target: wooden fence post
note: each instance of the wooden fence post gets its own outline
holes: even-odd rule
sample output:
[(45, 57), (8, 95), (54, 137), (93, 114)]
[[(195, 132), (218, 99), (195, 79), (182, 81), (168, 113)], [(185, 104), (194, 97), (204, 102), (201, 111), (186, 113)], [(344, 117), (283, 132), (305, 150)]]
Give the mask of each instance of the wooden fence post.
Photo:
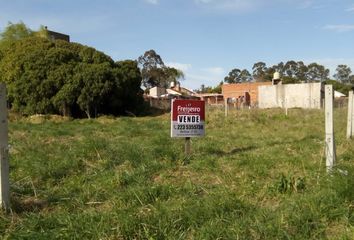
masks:
[(190, 157), (191, 151), (191, 141), (190, 137), (186, 137), (185, 140), (185, 153), (186, 157)]
[(326, 163), (327, 171), (329, 172), (331, 171), (336, 159), (335, 142), (334, 136), (333, 119), (333, 86), (331, 85), (325, 85), (325, 139), (326, 159)]
[(226, 98), (224, 99), (225, 109), (225, 117), (229, 116), (228, 115), (228, 98)]
[(10, 209), (10, 204), (9, 181), (9, 171), (8, 150), (8, 136), (7, 113), (6, 89), (6, 84), (0, 83), (0, 203), (2, 208), (6, 210)]
[(348, 139), (352, 137), (353, 136), (354, 128), (354, 104), (353, 91), (349, 91), (348, 102), (348, 108), (347, 125), (347, 137)]

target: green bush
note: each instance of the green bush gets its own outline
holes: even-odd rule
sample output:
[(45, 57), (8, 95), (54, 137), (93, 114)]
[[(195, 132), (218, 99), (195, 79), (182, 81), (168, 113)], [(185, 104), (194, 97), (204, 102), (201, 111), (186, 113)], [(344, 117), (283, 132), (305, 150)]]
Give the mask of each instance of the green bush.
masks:
[(7, 83), (9, 104), (15, 110), (25, 115), (40, 114), (61, 114), (69, 116), (82, 117), (85, 113), (87, 117), (96, 116), (100, 114), (126, 114), (126, 112), (137, 112), (137, 108), (142, 105), (141, 74), (136, 62), (131, 60), (115, 62), (108, 56), (92, 48), (76, 43), (71, 43), (59, 40), (51, 41), (45, 38), (33, 35), (10, 41), (0, 38), (0, 82)]

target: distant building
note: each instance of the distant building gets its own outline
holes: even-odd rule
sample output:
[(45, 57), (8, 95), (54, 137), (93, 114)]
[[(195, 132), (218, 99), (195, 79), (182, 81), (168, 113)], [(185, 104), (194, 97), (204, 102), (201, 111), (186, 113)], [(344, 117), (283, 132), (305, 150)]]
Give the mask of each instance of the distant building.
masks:
[(222, 94), (216, 93), (201, 93), (197, 95), (199, 96), (201, 100), (203, 100), (209, 105), (213, 105), (224, 104), (224, 99)]
[(276, 107), (285, 108), (301, 108), (320, 109), (322, 101), (322, 87), (321, 83), (302, 83), (298, 84), (268, 85), (258, 86), (258, 104), (259, 108), (278, 108)]
[(168, 110), (170, 109), (170, 105), (171, 99), (200, 99), (198, 95), (194, 92), (186, 88), (182, 87), (178, 84), (177, 86), (171, 84), (171, 88), (154, 87), (150, 89), (149, 90), (149, 94), (144, 96), (145, 101), (149, 101), (151, 107), (157, 108), (159, 109)]
[(229, 101), (236, 102), (243, 102), (248, 106), (254, 106), (258, 104), (258, 88), (259, 86), (272, 85), (272, 82), (248, 82), (244, 83), (240, 83), (224, 84), (222, 86), (222, 93), (223, 97)]
[(181, 87), (179, 82), (178, 81), (176, 85), (171, 83), (171, 85), (170, 89), (175, 91), (179, 93), (185, 97), (188, 98), (193, 98), (198, 99), (199, 97), (197, 93), (191, 90), (184, 87)]
[(49, 30), (48, 29), (46, 25), (45, 28), (45, 29), (47, 32), (49, 39), (54, 40), (63, 40), (69, 42), (70, 42), (70, 36), (65, 34)]
[(154, 88), (150, 88), (149, 91), (149, 96), (150, 96), (154, 98), (158, 98), (166, 94), (167, 92), (165, 88), (159, 87), (152, 87)]
[(335, 98), (339, 98), (346, 97), (346, 95), (340, 92), (336, 91), (334, 91), (334, 96)]

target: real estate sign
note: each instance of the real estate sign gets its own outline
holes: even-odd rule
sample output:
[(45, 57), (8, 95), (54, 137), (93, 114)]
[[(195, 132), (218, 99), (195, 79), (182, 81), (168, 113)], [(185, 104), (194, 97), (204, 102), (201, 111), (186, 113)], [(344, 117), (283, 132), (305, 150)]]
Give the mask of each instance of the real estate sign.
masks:
[(172, 99), (171, 110), (171, 137), (201, 137), (205, 135), (205, 102), (198, 100), (190, 100)]

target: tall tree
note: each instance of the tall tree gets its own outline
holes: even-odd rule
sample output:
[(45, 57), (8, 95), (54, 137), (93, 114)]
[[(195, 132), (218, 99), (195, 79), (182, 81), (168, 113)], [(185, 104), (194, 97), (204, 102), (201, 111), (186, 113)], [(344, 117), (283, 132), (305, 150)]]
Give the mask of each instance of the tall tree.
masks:
[(155, 51), (151, 49), (151, 50), (146, 51), (143, 55), (138, 58), (138, 62), (141, 69), (142, 81), (143, 85), (147, 88), (148, 88), (156, 86), (161, 86), (165, 85), (164, 79), (166, 78), (164, 74), (165, 74), (164, 67), (165, 69), (165, 65), (161, 57)]
[(247, 82), (251, 81), (252, 77), (248, 70), (246, 69), (241, 70), (236, 68), (234, 69), (233, 69), (229, 72), (228, 77), (227, 75), (224, 79), (224, 82), (229, 83), (238, 83)]
[(227, 75), (224, 79), (224, 81), (227, 83), (238, 83), (240, 79), (239, 76), (240, 78), (241, 70), (236, 68), (234, 69), (233, 69), (229, 72), (228, 77)]
[(329, 75), (329, 69), (327, 69), (323, 66), (316, 63), (312, 63), (307, 66), (306, 79), (311, 82), (315, 81), (319, 81), (322, 82), (328, 79)]
[(295, 74), (296, 79), (300, 81), (307, 81), (306, 76), (306, 74), (308, 70), (307, 66), (301, 61), (298, 61), (297, 64), (297, 68)]
[(182, 71), (174, 68), (165, 66), (165, 65), (161, 57), (153, 50), (147, 50), (143, 55), (138, 58), (138, 63), (141, 70), (142, 82), (144, 87), (149, 88), (157, 86), (162, 87), (168, 87), (171, 82), (177, 83), (178, 79), (184, 78), (184, 75)]
[(166, 67), (164, 68), (166, 79), (167, 77), (167, 83), (169, 83), (174, 82), (172, 83), (177, 84), (179, 79), (184, 79), (185, 76), (184, 75), (183, 71), (180, 70), (172, 67)]
[(276, 72), (280, 73), (280, 75), (284, 76), (284, 63), (282, 62), (278, 63), (277, 65), (273, 65), (272, 67), (274, 70), (274, 72)]
[(253, 72), (253, 78), (258, 82), (265, 81), (267, 68), (265, 63), (263, 62), (258, 62), (254, 64), (252, 68)]
[(247, 69), (243, 69), (240, 74), (239, 77), (239, 82), (248, 82), (252, 80), (252, 76), (248, 70)]
[(289, 77), (290, 78), (295, 78), (297, 70), (297, 63), (294, 61), (293, 60), (286, 62), (286, 64), (284, 66), (284, 70), (285, 76)]
[(333, 76), (336, 80), (341, 82), (344, 83), (349, 83), (350, 81), (350, 76), (352, 72), (350, 67), (346, 66), (348, 65), (338, 65), (336, 69), (336, 73)]
[(354, 75), (350, 75), (349, 79), (349, 83), (352, 84), (354, 84)]

